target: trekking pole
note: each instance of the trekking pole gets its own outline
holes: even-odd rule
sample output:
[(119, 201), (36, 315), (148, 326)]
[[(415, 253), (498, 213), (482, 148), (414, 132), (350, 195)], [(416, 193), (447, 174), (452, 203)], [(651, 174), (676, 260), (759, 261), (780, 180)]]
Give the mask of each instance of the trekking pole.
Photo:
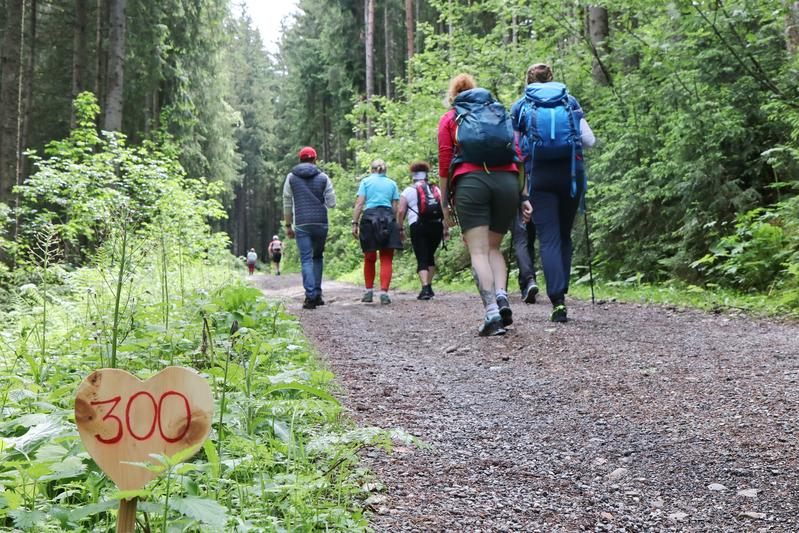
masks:
[(589, 227), (587, 214), (587, 210), (583, 209), (584, 220), (585, 228), (585, 235), (588, 258), (588, 265), (591, 294), (592, 306), (595, 302), (594, 283), (592, 269), (592, 253), (590, 244), (589, 231)]

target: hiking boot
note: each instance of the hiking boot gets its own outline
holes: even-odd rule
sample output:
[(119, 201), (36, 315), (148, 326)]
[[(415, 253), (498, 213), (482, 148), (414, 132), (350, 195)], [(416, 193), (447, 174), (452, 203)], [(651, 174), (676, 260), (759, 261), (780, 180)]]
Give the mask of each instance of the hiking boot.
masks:
[(391, 299), (387, 293), (382, 293), (380, 296), (380, 302), (382, 305), (386, 305), (391, 303)]
[(568, 321), (567, 314), (567, 310), (565, 304), (559, 304), (553, 308), (550, 318), (551, 322), (564, 323)]
[(509, 304), (508, 297), (501, 295), (496, 298), (497, 306), (498, 306), (502, 324), (503, 327), (507, 327), (513, 323), (512, 315), (512, 311)]
[(313, 299), (306, 297), (303, 304), (302, 308), (305, 309), (315, 309), (316, 307), (315, 299)]
[(534, 304), (536, 300), (536, 296), (539, 292), (539, 288), (536, 283), (535, 280), (531, 280), (525, 289), (522, 293), (522, 299), (524, 303), (529, 304)]
[(417, 298), (419, 300), (429, 300), (431, 299), (431, 295), (429, 291), (427, 290), (427, 286), (423, 286)]
[(321, 306), (325, 305), (325, 303), (321, 295), (320, 295), (315, 298), (314, 302), (316, 306)]
[(373, 301), (373, 291), (369, 290), (365, 291), (361, 299), (361, 302), (366, 303), (372, 303)]
[(432, 284), (428, 285), (427, 284), (427, 288), (428, 294), (431, 298), (435, 296), (434, 292), (432, 288)]
[(479, 336), (483, 337), (503, 335), (508, 331), (503, 327), (503, 322), (501, 317), (495, 317), (491, 320), (485, 320), (483, 324), (480, 327), (478, 331)]

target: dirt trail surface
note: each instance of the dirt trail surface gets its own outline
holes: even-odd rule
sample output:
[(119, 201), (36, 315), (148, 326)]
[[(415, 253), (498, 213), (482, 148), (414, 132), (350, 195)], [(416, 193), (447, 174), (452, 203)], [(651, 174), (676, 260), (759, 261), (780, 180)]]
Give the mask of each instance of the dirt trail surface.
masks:
[(524, 305), (513, 295), (514, 325), (506, 337), (477, 338), (481, 308), (476, 294), (441, 293), (431, 302), (418, 302), (412, 293), (394, 293), (392, 305), (359, 304), (360, 290), (345, 284), (325, 283), (326, 306), (308, 312), (300, 309), (302, 289), (298, 275), (280, 277), (258, 276), (253, 280), (271, 298), (285, 298), (343, 387), (343, 401), (359, 424), (403, 428), (432, 445), (432, 449), (400, 449), (392, 454), (370, 453), (365, 459), (386, 486), (386, 501), (378, 505), (372, 522), (376, 531), (716, 531), (799, 531), (799, 450), (797, 446), (799, 407), (799, 325), (634, 304), (569, 302), (570, 323), (562, 325), (548, 323), (548, 304)]

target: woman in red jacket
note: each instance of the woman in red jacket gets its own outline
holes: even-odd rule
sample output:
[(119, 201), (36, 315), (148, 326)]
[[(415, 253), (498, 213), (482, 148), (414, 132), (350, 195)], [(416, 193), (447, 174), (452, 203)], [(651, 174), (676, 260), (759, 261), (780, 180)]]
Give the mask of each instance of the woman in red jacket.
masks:
[[(457, 148), (456, 135), (457, 127), (455, 109), (450, 109), (440, 119), (438, 131), (439, 166), (445, 222), (451, 227), (455, 225), (448, 202), (451, 190), (458, 221), (470, 255), (473, 273), (485, 310), (484, 324), (479, 328), (479, 336), (503, 335), (513, 320), (506, 289), (507, 269), (500, 247), (503, 236), (508, 231), (520, 204), (524, 219), (529, 220), (532, 210), (527, 196), (520, 195), (519, 169), (514, 162), (498, 166), (489, 166), (472, 162), (463, 162), (452, 165), (453, 153)], [(451, 80), (448, 93), (449, 102), (451, 105), (459, 94), (477, 87), (474, 78), (467, 74), (459, 74)], [(521, 155), (517, 145), (516, 150), (521, 161)]]

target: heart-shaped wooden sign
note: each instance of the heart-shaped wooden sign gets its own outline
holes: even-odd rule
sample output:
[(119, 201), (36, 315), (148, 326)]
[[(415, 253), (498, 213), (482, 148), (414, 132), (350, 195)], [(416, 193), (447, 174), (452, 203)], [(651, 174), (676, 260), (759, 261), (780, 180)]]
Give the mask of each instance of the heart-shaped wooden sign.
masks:
[(95, 371), (85, 378), (78, 388), (75, 403), (75, 419), (82, 442), (90, 455), (100, 467), (116, 484), (120, 490), (138, 490), (159, 474), (141, 466), (127, 464), (131, 462), (161, 464), (149, 454), (171, 456), (190, 447), (199, 448), (209, 434), (213, 412), (213, 400), (208, 382), (192, 369), (177, 367), (169, 367), (144, 381), (121, 369), (103, 369)]

